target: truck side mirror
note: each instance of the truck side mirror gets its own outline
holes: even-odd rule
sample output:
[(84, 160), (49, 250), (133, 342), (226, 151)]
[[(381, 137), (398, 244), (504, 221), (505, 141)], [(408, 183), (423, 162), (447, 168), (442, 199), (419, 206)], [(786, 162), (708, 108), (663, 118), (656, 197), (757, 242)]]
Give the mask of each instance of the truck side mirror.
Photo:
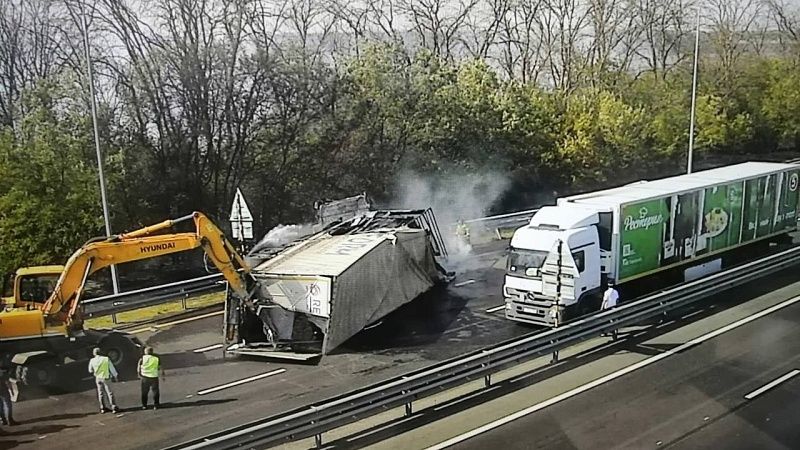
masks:
[(525, 275), (529, 277), (533, 277), (538, 275), (538, 271), (539, 272), (537, 268), (527, 268), (525, 271)]

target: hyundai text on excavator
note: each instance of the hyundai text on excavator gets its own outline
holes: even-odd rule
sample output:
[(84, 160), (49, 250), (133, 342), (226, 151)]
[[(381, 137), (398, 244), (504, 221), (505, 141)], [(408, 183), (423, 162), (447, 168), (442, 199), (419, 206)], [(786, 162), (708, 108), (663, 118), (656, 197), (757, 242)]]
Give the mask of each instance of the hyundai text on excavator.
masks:
[[(255, 280), (250, 276), (248, 267), (221, 230), (202, 213), (196, 212), (182, 218), (166, 221), (131, 232), (106, 238), (95, 238), (86, 243), (69, 258), (65, 266), (45, 266), (38, 268), (20, 269), (14, 281), (14, 295), (10, 298), (3, 298), (4, 305), (0, 315), (0, 363), (12, 366), (17, 384), (67, 387), (85, 376), (85, 362), (90, 359), (93, 347), (101, 348), (122, 372), (131, 372), (140, 354), (142, 343), (131, 335), (117, 331), (84, 329), (81, 302), (88, 278), (92, 274), (110, 265), (131, 262), (201, 248), (228, 281), (231, 290), (244, 304), (248, 304), (256, 286)], [(164, 233), (176, 225), (193, 220), (195, 228), (193, 232)], [(55, 286), (46, 286), (59, 273)], [(33, 289), (33, 280), (40, 289)]]

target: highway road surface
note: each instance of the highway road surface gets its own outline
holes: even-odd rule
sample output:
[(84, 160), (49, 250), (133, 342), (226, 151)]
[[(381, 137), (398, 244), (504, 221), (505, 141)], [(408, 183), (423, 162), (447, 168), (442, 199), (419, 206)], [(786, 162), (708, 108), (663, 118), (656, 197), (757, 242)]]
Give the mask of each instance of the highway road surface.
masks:
[(506, 242), (497, 242), (477, 249), (478, 256), (457, 264), (458, 278), (445, 290), (433, 291), (386, 317), (382, 323), (358, 335), (316, 365), (238, 358), (223, 359), (221, 348), (222, 313), (208, 312), (198, 319), (132, 330), (162, 356), (167, 378), (161, 385), (163, 409), (140, 411), (138, 380), (130, 380), (112, 385), (122, 411), (119, 415), (99, 414), (92, 379), (76, 380), (73, 392), (56, 395), (41, 393), (15, 404), (15, 417), (21, 424), (0, 430), (0, 449), (68, 449), (98, 447), (119, 449), (160, 448), (346, 392), (476, 349), (530, 332), (530, 328), (506, 321), (495, 307), (503, 303), (500, 287), (504, 271), (491, 267), (502, 255)]
[[(507, 449), (671, 448), (680, 449), (718, 448), (731, 449), (791, 449), (800, 446), (800, 351), (800, 302), (794, 304), (696, 345), (686, 347), (672, 356), (615, 379), (544, 409), (496, 427), (454, 446), (458, 449), (502, 448)], [(774, 387), (762, 391), (763, 386)]]
[[(697, 443), (710, 445), (733, 432), (747, 436), (721, 447), (752, 444), (759, 448), (791, 442), (790, 411), (797, 406), (798, 375), (747, 401), (744, 396), (797, 368), (799, 304), (789, 306), (683, 350), (682, 344), (768, 309), (800, 293), (799, 274), (785, 273), (765, 281), (718, 296), (676, 322), (627, 330), (623, 340), (614, 344), (598, 338), (562, 352), (562, 362), (550, 366), (543, 357), (494, 377), (494, 388), (474, 394), (468, 385), (415, 403), (416, 414), (409, 420), (395, 410), (386, 412), (399, 420), (386, 426), (375, 417), (324, 435), (328, 448), (429, 448), (463, 435), (453, 448), (485, 448), (494, 444), (520, 448), (658, 448), (669, 446), (692, 448)], [(75, 391), (59, 395), (42, 395), (16, 404), (15, 416), (21, 425), (1, 429), (0, 449), (68, 449), (97, 447), (146, 450), (168, 446), (362, 387), (457, 355), (530, 332), (530, 328), (506, 321), (496, 307), (502, 303), (500, 289), (503, 274), (498, 259), (505, 243), (479, 249), (481, 256), (459, 267), (460, 277), (445, 290), (423, 297), (387, 317), (380, 325), (363, 332), (315, 365), (236, 358), (223, 359), (219, 347), (222, 315), (211, 312), (196, 320), (134, 330), (163, 356), (168, 378), (162, 383), (162, 410), (139, 411), (138, 381), (133, 380), (113, 385), (123, 413), (99, 415), (91, 380), (76, 383)], [(672, 350), (675, 354), (569, 397), (533, 413), (472, 436), (475, 429), (568, 393), (604, 377)], [(314, 440), (304, 440), (285, 448), (311, 448)]]
[[(667, 322), (657, 328), (628, 330), (628, 338), (595, 351), (588, 347), (561, 356), (584, 361), (551, 369), (555, 374), (528, 375), (519, 371), (496, 382), (496, 387), (479, 395), (462, 393), (462, 397), (439, 401), (433, 411), (417, 408), (420, 418), (376, 433), (374, 429), (346, 435), (330, 433), (329, 443), (333, 447), (456, 449), (667, 449), (794, 449), (800, 442), (800, 326), (800, 277), (795, 272), (717, 297), (717, 308), (711, 302), (696, 311), (687, 311), (682, 326)], [(737, 303), (748, 296), (752, 301)]]

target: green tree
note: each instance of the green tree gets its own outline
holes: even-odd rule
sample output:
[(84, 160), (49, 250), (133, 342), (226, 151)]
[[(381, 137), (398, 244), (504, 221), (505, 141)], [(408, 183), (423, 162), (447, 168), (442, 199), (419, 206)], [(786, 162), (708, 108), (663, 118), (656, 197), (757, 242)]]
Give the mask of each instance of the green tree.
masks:
[(778, 138), (778, 148), (796, 150), (800, 147), (800, 75), (795, 64), (785, 63), (775, 65), (770, 72), (769, 81), (761, 106), (763, 114), (768, 123), (769, 128), (773, 131)]
[(619, 97), (605, 90), (584, 90), (573, 95), (568, 99), (564, 118), (565, 126), (564, 134), (558, 148), (564, 164), (571, 172), (571, 181), (580, 186), (597, 186), (599, 182), (605, 184), (613, 174), (616, 180), (627, 178), (624, 174), (647, 158), (650, 153), (651, 143), (648, 125), (649, 119), (644, 109), (627, 104)]
[(54, 102), (49, 91), (41, 90), (32, 94), (33, 106), (26, 109), (31, 112), (22, 120), (19, 132), (15, 135), (8, 128), (0, 136), (0, 241), (0, 272), (11, 272), (20, 266), (53, 263), (64, 263), (67, 257), (88, 239), (100, 233), (102, 224), (96, 172), (84, 159), (87, 148), (91, 148), (90, 134), (86, 133), (86, 120), (82, 117), (57, 118)]

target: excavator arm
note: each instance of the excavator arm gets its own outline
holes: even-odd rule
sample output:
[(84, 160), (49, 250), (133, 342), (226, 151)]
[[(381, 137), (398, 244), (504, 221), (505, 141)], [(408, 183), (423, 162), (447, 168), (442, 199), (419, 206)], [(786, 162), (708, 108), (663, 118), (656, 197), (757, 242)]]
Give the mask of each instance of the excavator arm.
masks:
[[(42, 306), (42, 312), (47, 323), (52, 325), (65, 324), (68, 330), (80, 328), (82, 323), (78, 310), (86, 281), (91, 274), (110, 265), (132, 262), (190, 250), (202, 247), (208, 257), (221, 272), (236, 295), (248, 305), (256, 284), (250, 273), (249, 267), (217, 226), (207, 216), (197, 211), (190, 215), (174, 220), (169, 220), (125, 234), (89, 241), (70, 257), (52, 295)], [(176, 225), (188, 221), (193, 221), (195, 226), (194, 232), (177, 233), (164, 233)]]

